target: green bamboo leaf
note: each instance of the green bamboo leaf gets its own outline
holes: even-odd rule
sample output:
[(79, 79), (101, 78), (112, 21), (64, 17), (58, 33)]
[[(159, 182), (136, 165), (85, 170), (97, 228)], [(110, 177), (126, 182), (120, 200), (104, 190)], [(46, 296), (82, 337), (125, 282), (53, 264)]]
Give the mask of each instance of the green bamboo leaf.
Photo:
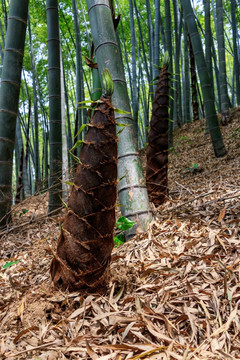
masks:
[(74, 183), (72, 182), (66, 181), (62, 181), (63, 183), (71, 186), (74, 186)]
[(58, 224), (60, 225), (60, 228), (62, 232), (65, 232), (65, 228), (64, 230), (62, 223)]
[(116, 206), (122, 207), (126, 207), (127, 206), (120, 203), (116, 203)]
[(169, 80), (173, 82), (176, 82), (177, 80), (178, 79), (172, 78), (169, 77)]
[(91, 126), (90, 124), (83, 124), (78, 131), (74, 138), (77, 138), (78, 136), (86, 127)]
[(129, 124), (118, 123), (116, 124), (118, 127), (122, 127), (122, 129), (117, 132), (117, 136), (118, 135), (123, 131), (125, 127), (131, 126), (133, 125)]
[[(65, 208), (68, 210), (68, 206), (66, 202), (61, 198), (61, 200)], [(65, 183), (66, 183), (66, 182), (65, 181)]]
[(86, 100), (76, 103), (79, 104), (85, 104), (90, 103), (90, 105), (93, 101), (90, 99), (84, 99)]
[(2, 268), (6, 269), (10, 267), (15, 264), (16, 264), (21, 260), (19, 260), (15, 261), (8, 262), (2, 266), (4, 267)]
[(77, 109), (90, 109), (92, 110), (96, 109), (89, 106), (86, 105), (86, 106), (77, 107)]
[(117, 182), (119, 182), (124, 178), (126, 177), (126, 174), (121, 177), (117, 179)]
[(121, 134), (124, 129), (123, 127), (121, 130), (117, 132), (117, 135)]
[[(152, 65), (159, 70), (161, 70), (161, 67), (155, 64)], [(158, 78), (157, 76), (154, 80), (157, 78)]]
[(114, 108), (114, 112), (121, 114), (131, 114), (131, 112), (126, 111), (118, 109), (119, 108)]
[(84, 143), (84, 141), (82, 140), (78, 140), (74, 145), (69, 151), (72, 152), (73, 151)]
[(131, 124), (117, 123), (116, 125), (120, 127), (133, 126)]
[(77, 163), (80, 164), (81, 163), (80, 159), (76, 156), (70, 151), (69, 152), (70, 154)]
[(171, 151), (173, 151), (176, 156), (178, 156), (178, 154), (174, 147), (170, 147), (169, 149), (169, 153)]

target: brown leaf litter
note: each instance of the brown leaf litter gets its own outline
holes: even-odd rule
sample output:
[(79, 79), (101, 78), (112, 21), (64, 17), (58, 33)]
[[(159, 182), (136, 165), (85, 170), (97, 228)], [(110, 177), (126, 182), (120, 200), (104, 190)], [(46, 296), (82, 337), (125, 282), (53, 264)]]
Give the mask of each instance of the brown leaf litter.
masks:
[[(58, 219), (44, 217), (47, 207), (47, 196), (43, 194), (26, 200), (14, 208), (14, 225), (26, 224), (11, 232), (2, 234), (0, 256), (0, 359), (49, 359), (99, 359), (103, 360), (144, 359), (175, 359), (179, 360), (202, 359), (240, 359), (240, 202), (240, 167), (239, 108), (233, 114), (233, 120), (227, 127), (221, 128), (229, 154), (221, 159), (214, 158), (209, 136), (204, 134), (204, 125), (203, 121), (184, 126), (176, 132), (175, 151), (170, 158), (169, 177), (170, 199), (160, 208), (153, 207), (155, 218), (148, 231), (140, 234), (113, 251), (108, 291), (105, 295), (62, 292), (54, 288), (50, 280), (49, 267), (59, 232)], [(19, 261), (5, 270), (3, 265), (11, 261)]]

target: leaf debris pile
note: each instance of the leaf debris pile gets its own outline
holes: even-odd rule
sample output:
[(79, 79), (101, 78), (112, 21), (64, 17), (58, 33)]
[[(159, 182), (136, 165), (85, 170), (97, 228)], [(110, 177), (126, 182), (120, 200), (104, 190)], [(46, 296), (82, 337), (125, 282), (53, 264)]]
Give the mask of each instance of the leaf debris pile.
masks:
[[(109, 277), (109, 289), (105, 295), (72, 293), (64, 293), (51, 286), (49, 267), (59, 230), (56, 217), (49, 218), (41, 217), (39, 221), (29, 224), (29, 219), (33, 221), (36, 211), (44, 216), (48, 203), (45, 195), (25, 200), (15, 212), (15, 224), (28, 222), (26, 226), (9, 233), (2, 234), (0, 254), (0, 355), (2, 359), (91, 359), (95, 360), (152, 359), (240, 359), (240, 201), (240, 168), (239, 109), (237, 109), (230, 124), (222, 129), (229, 155), (222, 159), (215, 159), (209, 139), (203, 132), (203, 122), (196, 122), (177, 131), (175, 152), (171, 155), (169, 173), (170, 200), (158, 208), (153, 207), (155, 219), (148, 231), (139, 235), (114, 250)], [(21, 209), (29, 209), (25, 213)]]

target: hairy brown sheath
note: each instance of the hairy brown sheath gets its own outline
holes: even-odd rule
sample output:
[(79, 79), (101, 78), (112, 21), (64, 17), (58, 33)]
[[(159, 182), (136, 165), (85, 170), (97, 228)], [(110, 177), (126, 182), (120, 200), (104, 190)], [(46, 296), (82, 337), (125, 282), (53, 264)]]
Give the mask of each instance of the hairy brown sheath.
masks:
[(165, 63), (160, 73), (153, 104), (152, 115), (150, 125), (150, 129), (148, 137), (147, 159), (146, 174), (146, 183), (150, 201), (157, 205), (162, 204), (167, 199), (168, 193), (168, 181), (167, 177), (168, 165), (168, 128), (169, 120), (168, 116), (169, 98), (169, 80), (168, 65)]
[(52, 261), (50, 270), (53, 281), (56, 286), (73, 291), (83, 289), (89, 290), (101, 288), (105, 282), (105, 272), (110, 262), (112, 249), (114, 245), (113, 238), (113, 231), (115, 224), (115, 212), (117, 177), (117, 146), (116, 125), (112, 103), (109, 97), (101, 97), (101, 102), (95, 111), (87, 132), (80, 154), (80, 163), (77, 168), (73, 186), (68, 205), (68, 211), (63, 222), (60, 236), (58, 240), (57, 250)]

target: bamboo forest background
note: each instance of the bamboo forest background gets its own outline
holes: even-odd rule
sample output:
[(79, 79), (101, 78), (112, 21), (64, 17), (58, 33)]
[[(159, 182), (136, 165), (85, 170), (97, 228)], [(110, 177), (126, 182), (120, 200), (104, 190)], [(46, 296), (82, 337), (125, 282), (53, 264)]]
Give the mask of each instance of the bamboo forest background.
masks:
[[(172, 76), (170, 106), (170, 147), (174, 149), (174, 145), (171, 131), (185, 123), (205, 116), (201, 89), (199, 79), (189, 41), (181, 3), (176, 0), (115, 0), (117, 36), (121, 46), (122, 56), (134, 120), (138, 125), (138, 149), (146, 148), (147, 136), (155, 87), (154, 79), (158, 77), (165, 51), (170, 53), (170, 69)], [(46, 2), (41, 0), (30, 1), (28, 21), (16, 133), (13, 179), (14, 195), (15, 201), (47, 188), (49, 184), (49, 114), (48, 65), (48, 54)], [(90, 25), (85, 1), (67, 0), (59, 2), (59, 15), (61, 55), (62, 119), (63, 169), (63, 179), (69, 178), (69, 170), (73, 165), (73, 159), (67, 151), (73, 147), (78, 129), (89, 121), (86, 109), (77, 109), (77, 103), (95, 97), (96, 93), (92, 93), (93, 86), (92, 73), (94, 66)], [(192, 2), (206, 59), (213, 70), (214, 95), (216, 107), (219, 113), (224, 110), (220, 87), (223, 81), (221, 68), (219, 38), (223, 35), (227, 85), (230, 108), (240, 104), (239, 72), (240, 56), (240, 1), (205, 1)], [(9, 0), (1, 0), (0, 15), (0, 74), (2, 70), (9, 4)], [(217, 12), (221, 10), (221, 3), (223, 3), (223, 14), (224, 28), (222, 34), (216, 31), (219, 20)], [(210, 28), (207, 27), (206, 17), (210, 9)], [(206, 55), (210, 47), (210, 58)], [(84, 131), (77, 137), (83, 137)], [(205, 36), (206, 32), (212, 36)]]

